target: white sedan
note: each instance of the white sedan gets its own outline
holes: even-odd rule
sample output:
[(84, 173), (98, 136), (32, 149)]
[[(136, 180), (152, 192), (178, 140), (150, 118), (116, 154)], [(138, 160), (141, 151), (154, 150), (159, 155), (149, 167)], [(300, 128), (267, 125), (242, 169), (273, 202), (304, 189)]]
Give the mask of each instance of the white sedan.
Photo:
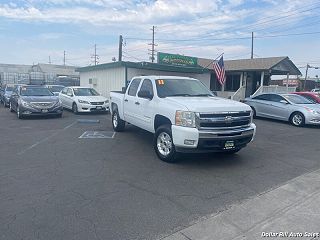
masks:
[(86, 87), (65, 87), (59, 94), (59, 98), (64, 108), (72, 110), (74, 113), (83, 112), (98, 112), (109, 111), (109, 100), (105, 97), (101, 96), (95, 89)]

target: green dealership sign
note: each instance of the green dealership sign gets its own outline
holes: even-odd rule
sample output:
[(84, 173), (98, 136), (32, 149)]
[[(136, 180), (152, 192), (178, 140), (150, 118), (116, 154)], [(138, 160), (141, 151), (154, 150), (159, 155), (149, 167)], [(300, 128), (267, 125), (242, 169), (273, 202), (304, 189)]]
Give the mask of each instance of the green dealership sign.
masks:
[(175, 65), (180, 66), (185, 66), (196, 67), (198, 66), (197, 59), (196, 57), (185, 56), (181, 55), (158, 52), (158, 63), (163, 64)]

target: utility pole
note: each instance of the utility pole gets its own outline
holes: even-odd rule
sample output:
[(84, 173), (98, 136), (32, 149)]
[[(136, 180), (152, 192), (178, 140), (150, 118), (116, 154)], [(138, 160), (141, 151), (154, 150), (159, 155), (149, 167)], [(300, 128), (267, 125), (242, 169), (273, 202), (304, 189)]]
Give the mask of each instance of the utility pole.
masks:
[(66, 51), (64, 51), (63, 64), (65, 67), (66, 63)]
[(304, 85), (303, 89), (305, 92), (307, 78), (308, 72), (309, 66), (310, 68), (309, 64), (307, 64), (306, 69), (305, 77), (304, 81)]
[(148, 45), (151, 45), (151, 50), (148, 51), (151, 51), (151, 56), (150, 58), (152, 62), (153, 63), (155, 59), (155, 45), (156, 47), (155, 40), (155, 26), (153, 26), (151, 30), (152, 30), (152, 43)]
[(251, 38), (251, 59), (253, 59), (253, 44), (254, 38), (254, 34), (252, 31)]
[(49, 62), (47, 63), (51, 64), (51, 57), (49, 55)]
[(95, 64), (96, 66), (99, 62), (98, 63), (99, 57), (97, 54), (97, 48), (95, 43), (94, 48), (94, 53), (95, 54), (91, 55), (91, 59), (93, 59), (94, 66)]
[(96, 47), (96, 43), (94, 46), (94, 53), (95, 65), (97, 65), (97, 60)]
[(122, 52), (123, 42), (123, 38), (121, 34), (119, 37), (119, 48), (118, 61), (122, 61)]

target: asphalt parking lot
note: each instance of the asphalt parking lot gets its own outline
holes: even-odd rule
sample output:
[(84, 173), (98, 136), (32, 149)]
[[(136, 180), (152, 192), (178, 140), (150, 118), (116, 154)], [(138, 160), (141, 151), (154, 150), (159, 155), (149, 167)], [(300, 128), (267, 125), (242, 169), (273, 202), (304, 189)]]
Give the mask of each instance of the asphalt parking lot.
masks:
[[(94, 115), (74, 115), (66, 110), (62, 119), (44, 118), (18, 120), (16, 116), (0, 106), (0, 239), (69, 239), (110, 239), (114, 240), (135, 239), (156, 239), (178, 230), (201, 218), (225, 209), (232, 204), (237, 203), (280, 185), (293, 178), (310, 171), (320, 168), (319, 145), (320, 128), (315, 127), (297, 128), (282, 122), (259, 119), (254, 120), (258, 129), (255, 141), (234, 156), (219, 154), (185, 155), (177, 164), (167, 164), (157, 159), (152, 147), (152, 134), (131, 126), (123, 133), (113, 134), (109, 115), (102, 114)], [(86, 123), (83, 119), (92, 121)]]

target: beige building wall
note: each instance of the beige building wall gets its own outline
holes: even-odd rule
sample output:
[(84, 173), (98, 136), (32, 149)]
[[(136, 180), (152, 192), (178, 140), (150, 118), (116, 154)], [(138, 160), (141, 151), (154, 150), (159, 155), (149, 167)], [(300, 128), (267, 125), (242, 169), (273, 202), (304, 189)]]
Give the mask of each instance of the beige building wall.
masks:
[(86, 72), (80, 72), (80, 86), (88, 87), (92, 87), (97, 90), (100, 94), (106, 97), (110, 97), (110, 91), (120, 91), (125, 85), (125, 69), (124, 67), (120, 67), (118, 68), (106, 69), (90, 71)]

